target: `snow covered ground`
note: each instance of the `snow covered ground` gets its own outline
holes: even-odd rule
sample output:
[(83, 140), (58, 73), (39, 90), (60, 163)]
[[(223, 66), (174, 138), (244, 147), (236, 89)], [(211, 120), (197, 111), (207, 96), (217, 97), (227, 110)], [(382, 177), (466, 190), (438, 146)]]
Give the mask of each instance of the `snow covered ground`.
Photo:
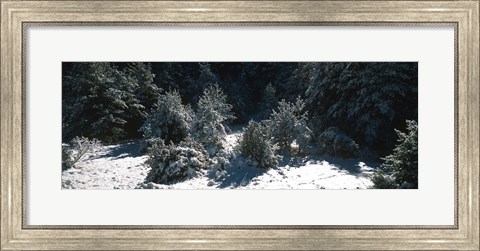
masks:
[(138, 183), (143, 182), (150, 169), (143, 163), (147, 160), (147, 156), (139, 153), (139, 142), (129, 142), (122, 144), (105, 146), (100, 149), (95, 154), (86, 156), (76, 164), (76, 168), (69, 169), (62, 172), (62, 188), (71, 189), (132, 189), (136, 187)]
[[(207, 169), (198, 177), (171, 185), (164, 185), (151, 183), (143, 184), (150, 168), (143, 163), (147, 160), (147, 156), (139, 152), (140, 145), (139, 141), (101, 147), (94, 155), (85, 156), (76, 167), (62, 172), (62, 188), (67, 189), (126, 189), (143, 188), (166, 189), (363, 189), (371, 187), (373, 184), (370, 179), (375, 168), (380, 165), (376, 163), (367, 163), (354, 159), (343, 159), (326, 156), (311, 156), (304, 158), (284, 158), (280, 163), (278, 168), (267, 170), (247, 165), (247, 160), (239, 156), (231, 161), (229, 166), (225, 168), (225, 177), (221, 179), (214, 179)], [(241, 133), (236, 130), (228, 134), (226, 148), (232, 151)]]

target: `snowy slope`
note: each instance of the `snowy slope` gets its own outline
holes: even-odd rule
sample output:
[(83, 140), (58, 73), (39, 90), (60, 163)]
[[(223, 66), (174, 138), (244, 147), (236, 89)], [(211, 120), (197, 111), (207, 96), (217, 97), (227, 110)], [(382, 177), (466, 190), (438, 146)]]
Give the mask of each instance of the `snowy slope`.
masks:
[[(355, 159), (339, 159), (326, 156), (316, 156), (305, 158), (284, 158), (278, 168), (267, 170), (249, 166), (247, 160), (238, 155), (225, 169), (225, 177), (219, 179), (206, 170), (195, 178), (182, 182), (170, 185), (165, 185), (150, 183), (142, 184), (150, 169), (144, 163), (148, 157), (139, 152), (139, 142), (129, 142), (121, 144), (105, 146), (93, 156), (87, 156), (77, 164), (77, 168), (62, 171), (62, 188), (67, 189), (124, 189), (145, 188), (168, 189), (365, 189), (373, 185), (370, 179), (375, 167), (379, 167), (377, 163), (365, 163)], [(240, 135), (238, 131), (230, 133), (227, 137), (226, 148), (232, 152)]]
[(106, 146), (102, 147), (94, 156), (87, 156), (77, 163), (77, 167), (66, 170), (62, 172), (62, 188), (73, 189), (132, 189), (136, 187), (138, 183), (143, 182), (150, 169), (144, 163), (147, 159), (147, 155), (142, 155), (138, 152), (139, 142), (128, 142), (130, 143)]

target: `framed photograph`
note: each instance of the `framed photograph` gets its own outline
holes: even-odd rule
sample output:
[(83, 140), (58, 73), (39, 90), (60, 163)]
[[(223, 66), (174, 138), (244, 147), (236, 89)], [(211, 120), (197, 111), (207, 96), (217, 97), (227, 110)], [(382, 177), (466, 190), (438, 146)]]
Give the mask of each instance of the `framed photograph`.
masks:
[(479, 36), (479, 1), (72, 1), (1, 1), (0, 166), (1, 204), (0, 250), (476, 250), (480, 249), (479, 194), (480, 135)]

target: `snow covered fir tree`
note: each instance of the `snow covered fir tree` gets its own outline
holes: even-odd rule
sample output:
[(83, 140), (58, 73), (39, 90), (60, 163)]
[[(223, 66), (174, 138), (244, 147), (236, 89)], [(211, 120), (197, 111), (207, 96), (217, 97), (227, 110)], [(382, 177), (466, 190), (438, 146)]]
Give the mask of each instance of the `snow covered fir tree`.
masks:
[(67, 189), (418, 189), (418, 64), (413, 62), (145, 62), (64, 62), (62, 66), (62, 188)]

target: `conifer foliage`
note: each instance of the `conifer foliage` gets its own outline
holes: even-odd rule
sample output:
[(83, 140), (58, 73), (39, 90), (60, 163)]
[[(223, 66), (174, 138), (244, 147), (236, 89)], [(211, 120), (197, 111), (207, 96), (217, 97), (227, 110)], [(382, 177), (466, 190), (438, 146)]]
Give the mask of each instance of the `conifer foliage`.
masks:
[[(395, 130), (398, 136), (398, 140), (392, 154), (389, 155), (384, 158), (385, 162), (383, 166), (384, 171), (377, 174), (373, 180), (375, 188), (418, 188), (418, 127), (417, 122), (412, 120), (410, 121), (407, 120), (407, 132), (402, 132), (398, 130)], [(385, 185), (386, 182), (389, 185)]]
[(319, 150), (323, 153), (333, 156), (348, 158), (356, 157), (358, 153), (359, 149), (358, 144), (349, 137), (337, 127), (330, 127), (319, 135), (317, 145), (320, 149)]
[(322, 131), (332, 126), (336, 126), (350, 136), (360, 145), (371, 148), (383, 154), (393, 148), (395, 136), (394, 128), (402, 128), (405, 119), (415, 119), (417, 115), (417, 64), (409, 63), (401, 63), (377, 62), (373, 63), (351, 62), (337, 62), (333, 63), (307, 63), (298, 65), (302, 69), (296, 72), (309, 75), (298, 79), (302, 79), (308, 83), (299, 86), (308, 86), (305, 92), (307, 108), (318, 123), (314, 125), (316, 131)]
[(99, 139), (108, 143), (117, 141), (123, 138), (127, 135), (124, 126), (132, 117), (141, 117), (145, 112), (144, 107), (134, 93), (139, 88), (137, 80), (115, 67), (110, 63), (75, 63), (69, 73), (63, 76), (62, 111), (63, 142), (68, 142), (76, 136), (82, 136)]
[[(137, 62), (128, 63), (128, 64), (125, 68), (125, 72), (131, 77), (138, 83), (138, 88), (135, 89), (135, 95), (141, 104), (145, 109), (146, 112), (150, 111), (156, 103), (158, 97), (163, 89), (154, 84), (154, 80), (156, 75), (152, 73), (151, 65), (149, 63)], [(145, 116), (141, 117), (144, 118)]]
[(223, 148), (226, 135), (226, 122), (235, 118), (232, 113), (232, 106), (227, 103), (227, 97), (218, 85), (214, 84), (206, 88), (200, 98), (198, 103), (194, 121), (193, 120), (192, 133), (193, 137), (199, 142), (204, 145), (208, 152), (213, 155)]
[[(292, 153), (296, 150), (300, 152), (304, 152), (306, 151), (311, 138), (311, 131), (307, 125), (308, 117), (308, 112), (304, 110), (305, 108), (305, 103), (301, 98), (297, 98), (293, 103), (282, 100), (278, 103), (278, 108), (274, 110), (266, 123), (269, 129), (274, 142), (278, 144), (279, 149), (287, 153)], [(293, 145), (298, 145), (298, 149), (294, 149), (293, 150)]]
[(157, 139), (157, 138), (165, 140), (167, 142), (179, 143), (188, 137), (190, 133), (191, 124), (193, 120), (194, 113), (190, 106), (182, 104), (182, 100), (178, 91), (170, 91), (158, 96), (158, 99), (154, 109), (151, 112), (140, 129), (143, 133), (144, 139), (148, 141)]
[(265, 125), (263, 124), (252, 121), (250, 121), (247, 127), (243, 131), (242, 137), (239, 141), (239, 148), (242, 155), (246, 157), (253, 159), (258, 167), (267, 168), (272, 168), (276, 166), (281, 158), (282, 157), (276, 154), (278, 146), (272, 142), (269, 131)]
[(161, 139), (153, 140), (148, 150), (149, 158), (147, 162), (151, 169), (146, 179), (147, 182), (152, 182), (160, 184), (169, 184), (174, 182), (178, 182), (186, 180), (196, 176), (197, 172), (208, 167), (208, 154), (202, 146), (189, 138), (184, 141), (182, 141), (178, 144), (171, 143), (167, 144)]
[(273, 110), (277, 107), (278, 103), (277, 97), (276, 94), (276, 90), (274, 86), (270, 83), (265, 87), (265, 88), (263, 100), (262, 105), (262, 110), (263, 108), (262, 114), (264, 118), (268, 118), (271, 114)]

